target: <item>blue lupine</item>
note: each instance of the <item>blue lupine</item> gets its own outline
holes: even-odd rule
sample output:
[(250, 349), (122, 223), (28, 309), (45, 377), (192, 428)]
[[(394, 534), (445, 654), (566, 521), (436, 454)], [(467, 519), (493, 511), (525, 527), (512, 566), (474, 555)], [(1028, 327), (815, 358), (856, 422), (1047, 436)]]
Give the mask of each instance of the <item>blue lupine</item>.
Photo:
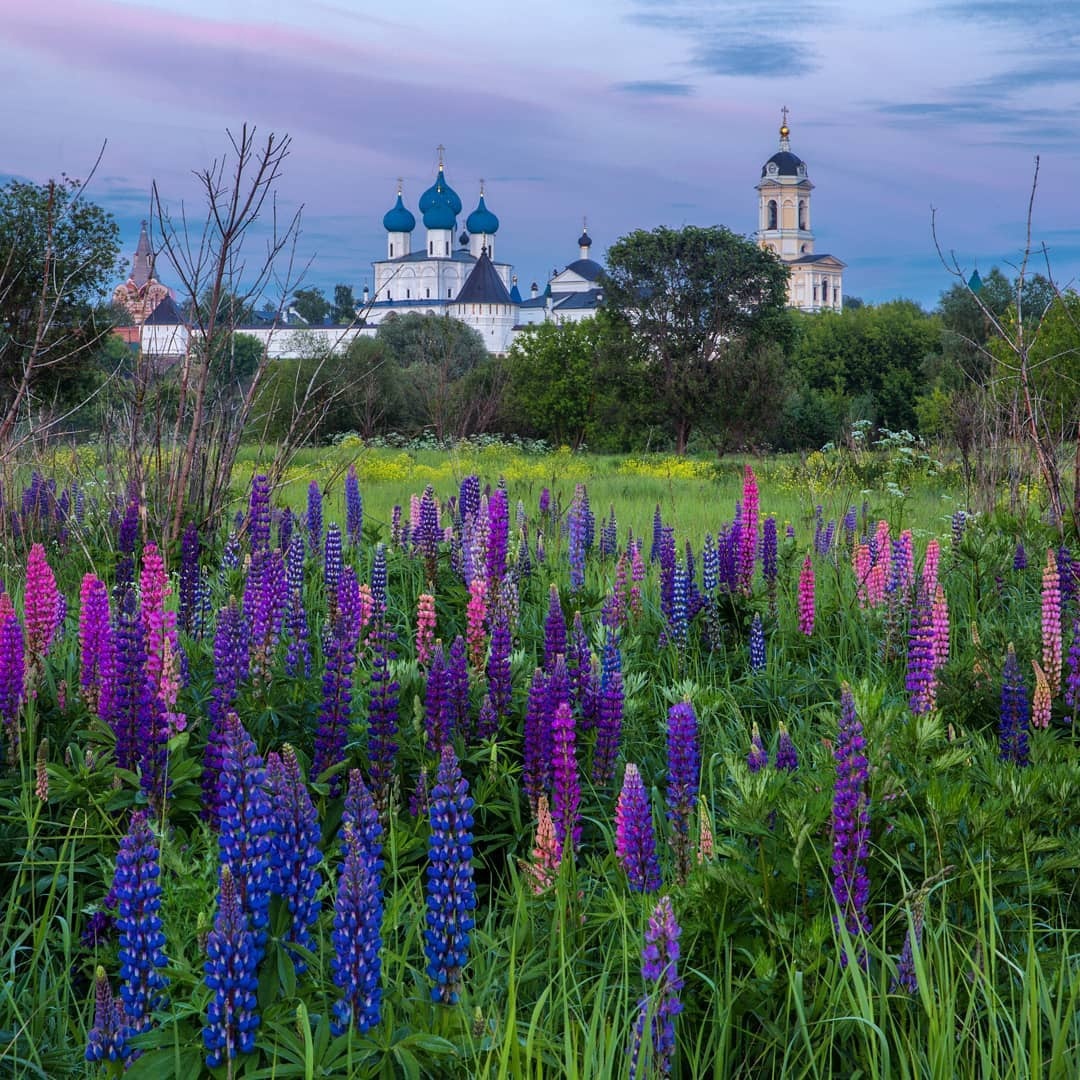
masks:
[(603, 786), (612, 779), (620, 744), (624, 704), (624, 693), (621, 669), (621, 656), (616, 635), (609, 631), (605, 640), (601, 661), (596, 742), (594, 752), (592, 780), (595, 786)]
[(668, 777), (667, 793), (668, 819), (672, 827), (672, 841), (675, 851), (678, 877), (682, 882), (689, 872), (690, 858), (690, 820), (697, 799), (700, 765), (700, 750), (698, 742), (698, 726), (696, 714), (690, 701), (682, 701), (670, 707), (668, 715), (667, 739)]
[(268, 478), (262, 474), (255, 474), (252, 479), (247, 522), (247, 532), (250, 550), (252, 554), (269, 551), (271, 530), (270, 489)]
[(775, 768), (781, 771), (795, 772), (798, 768), (798, 758), (797, 751), (785, 724), (782, 720), (779, 725), (779, 733), (777, 747), (774, 762)]
[(571, 593), (579, 593), (584, 589), (585, 579), (585, 563), (587, 547), (587, 504), (582, 502), (583, 485), (579, 484), (568, 513), (567, 523), (568, 531), (568, 558), (570, 571), (569, 578)]
[(86, 1060), (92, 1063), (126, 1061), (130, 1057), (127, 1045), (128, 1026), (122, 1001), (114, 997), (104, 969), (98, 965), (95, 980), (95, 1007), (93, 1024), (87, 1035)]
[[(325, 663), (322, 681), (323, 693), (316, 734), (312, 768), (314, 775), (318, 776), (342, 761), (348, 736), (352, 706), (352, 674), (356, 662), (359, 628), (359, 623), (350, 610), (351, 602), (343, 598), (355, 595), (357, 587), (354, 570), (350, 567), (343, 572), (340, 593), (344, 602), (335, 603), (335, 613), (329, 629), (329, 637), (325, 647)], [(335, 775), (331, 781), (331, 790), (335, 795), (340, 788), (341, 775)]]
[(370, 586), (372, 595), (373, 613), (377, 618), (385, 614), (387, 607), (387, 552), (384, 544), (378, 543), (375, 549), (372, 566)]
[(481, 491), (480, 478), (474, 474), (470, 474), (462, 479), (459, 491), (458, 507), (459, 523), (463, 525), (468, 518), (477, 514), (479, 509)]
[(702, 564), (703, 586), (704, 592), (710, 596), (716, 591), (719, 574), (719, 559), (717, 550), (711, 533), (707, 533), (704, 541), (701, 560)]
[(763, 672), (767, 665), (765, 634), (760, 613), (755, 612), (751, 624), (749, 639), (749, 650), (750, 668), (755, 673)]
[(291, 537), (287, 551), (286, 581), (288, 596), (288, 604), (286, 618), (286, 650), (285, 667), (287, 675), (309, 677), (311, 673), (311, 654), (309, 640), (309, 629), (304, 599), (304, 543), (302, 535), (298, 532)]
[(492, 628), (489, 652), (486, 668), (490, 700), (498, 718), (505, 719), (510, 716), (512, 708), (511, 662), (512, 638), (508, 619), (505, 611), (500, 610)]
[(322, 494), (318, 482), (313, 479), (309, 485), (308, 491), (306, 525), (310, 548), (313, 554), (317, 556), (322, 552), (323, 505)]
[[(302, 776), (295, 750), (285, 743), (280, 754), (268, 754), (267, 780), (272, 809), (271, 876), (271, 892), (282, 898), (289, 911), (290, 920), (282, 940), (310, 950), (313, 946), (311, 931), (321, 910), (316, 896), (323, 880), (318, 868), (321, 860), (319, 845), (321, 833), (317, 814)], [(306, 971), (306, 963), (299, 954), (290, 950), (297, 973)]]
[(397, 636), (381, 618), (372, 633), (373, 657), (370, 678), (368, 721), (368, 756), (370, 763), (370, 778), (376, 804), (383, 812), (388, 808), (397, 752), (398, 710), (399, 683), (391, 676), (390, 665), (396, 655), (393, 646)]
[(118, 908), (117, 921), (121, 984), (120, 993), (123, 1000), (126, 1020), (133, 1035), (148, 1031), (152, 1022), (151, 1013), (161, 1006), (168, 980), (161, 972), (168, 965), (163, 950), (165, 942), (160, 915), (162, 889), (159, 883), (159, 850), (145, 811), (135, 811), (118, 851), (113, 889)]
[(670, 600), (670, 608), (668, 616), (671, 640), (680, 647), (686, 644), (688, 632), (689, 606), (689, 597), (687, 572), (681, 560), (677, 560), (674, 565), (671, 581)]
[(262, 950), (241, 903), (236, 880), (228, 864), (221, 868), (218, 908), (213, 927), (207, 938), (207, 960), (205, 964), (205, 983), (214, 992), (207, 1009), (207, 1022), (203, 1028), (203, 1041), (207, 1051), (206, 1062), (211, 1069), (234, 1060), (238, 1053), (251, 1053), (255, 1046), (255, 1032), (260, 1022), (256, 994), (258, 983), (257, 973)]
[(750, 751), (747, 756), (747, 764), (751, 773), (759, 773), (768, 763), (768, 755), (761, 738), (758, 725), (755, 721), (752, 726)]
[(334, 952), (331, 964), (333, 981), (343, 996), (333, 1005), (332, 1031), (340, 1036), (352, 1025), (362, 1035), (381, 1020), (381, 927), (383, 912), (381, 842), (382, 830), (372, 795), (363, 782), (357, 769), (350, 777), (349, 794), (343, 824), (343, 863), (339, 873), (334, 911), (332, 941)]
[(343, 568), (342, 539), (340, 528), (336, 522), (331, 522), (327, 528), (324, 551), (324, 582), (328, 596), (336, 592)]
[(436, 784), (431, 793), (429, 811), (430, 832), (426, 890), (427, 900), (426, 929), (424, 933), (428, 977), (433, 981), (432, 1000), (451, 1006), (458, 1001), (463, 982), (463, 970), (468, 960), (470, 933), (474, 925), (473, 913), (476, 903), (472, 863), (473, 802), (451, 746), (443, 746)]
[(1010, 642), (1005, 663), (1002, 684), (999, 730), (1000, 760), (1022, 766), (1029, 765), (1028, 734), (1030, 719), (1030, 706), (1027, 692), (1013, 646)]
[(350, 464), (345, 480), (346, 533), (349, 543), (353, 546), (357, 546), (361, 543), (363, 523), (363, 503), (356, 471), (355, 464)]

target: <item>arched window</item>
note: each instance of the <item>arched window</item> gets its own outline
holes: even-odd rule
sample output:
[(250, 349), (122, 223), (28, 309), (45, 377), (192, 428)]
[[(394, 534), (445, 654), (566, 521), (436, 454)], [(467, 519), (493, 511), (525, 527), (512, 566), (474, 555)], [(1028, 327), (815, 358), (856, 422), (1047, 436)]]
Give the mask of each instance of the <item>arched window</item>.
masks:
[(776, 229), (778, 226), (778, 209), (776, 200), (769, 200), (767, 207), (767, 229)]
[(394, 255), (394, 248), (393, 243), (390, 243), (389, 248), (389, 254), (392, 259)]
[(804, 231), (807, 227), (806, 220), (807, 206), (805, 200), (800, 200), (798, 206), (798, 228)]

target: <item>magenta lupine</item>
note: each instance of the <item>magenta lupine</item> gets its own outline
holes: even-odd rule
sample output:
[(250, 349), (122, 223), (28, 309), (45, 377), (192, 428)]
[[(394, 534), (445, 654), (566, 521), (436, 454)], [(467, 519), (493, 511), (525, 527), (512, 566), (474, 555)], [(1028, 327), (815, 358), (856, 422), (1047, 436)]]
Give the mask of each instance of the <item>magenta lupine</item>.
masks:
[(737, 589), (745, 595), (750, 595), (757, 554), (759, 513), (759, 493), (756, 478), (752, 468), (747, 464), (744, 471), (743, 493), (741, 503), (741, 521), (740, 544), (737, 556)]
[(758, 725), (756, 721), (752, 723), (750, 749), (747, 756), (747, 765), (751, 773), (758, 773), (768, 765), (768, 754), (763, 743)]
[(675, 853), (677, 878), (681, 882), (685, 880), (690, 868), (691, 841), (690, 832), (691, 817), (697, 799), (700, 765), (700, 750), (698, 742), (698, 723), (695, 711), (689, 700), (672, 705), (668, 713), (667, 736), (668, 779), (667, 790), (667, 815), (672, 831), (672, 844)]
[(869, 544), (861, 543), (855, 547), (853, 554), (853, 567), (857, 585), (857, 596), (860, 608), (867, 606), (868, 600), (867, 582), (872, 568)]
[(800, 632), (807, 636), (813, 635), (815, 616), (815, 575), (809, 551), (804, 560), (800, 574), (798, 588), (798, 623)]
[(108, 589), (104, 582), (89, 572), (83, 579), (80, 592), (79, 637), (80, 641), (80, 684), (83, 698), (91, 712), (106, 721), (111, 712), (115, 677), (115, 651), (111, 621)]
[(1042, 579), (1041, 616), (1042, 667), (1046, 675), (1052, 697), (1058, 694), (1061, 686), (1062, 666), (1062, 618), (1060, 578), (1053, 550), (1047, 550), (1047, 559)]
[[(841, 715), (834, 752), (836, 767), (832, 821), (833, 847), (832, 871), (834, 899), (838, 908), (837, 927), (841, 921), (853, 939), (870, 932), (872, 928), (868, 912), (869, 882), (866, 867), (869, 840), (870, 806), (867, 788), (868, 770), (863, 731), (850, 688), (844, 683), (841, 692)], [(846, 950), (841, 950), (841, 964), (846, 965), (848, 961)], [(865, 949), (860, 951), (860, 966), (865, 964)]]
[(435, 639), (436, 618), (435, 599), (431, 593), (423, 593), (418, 595), (415, 644), (417, 661), (421, 666), (425, 666), (429, 663)]
[(936, 538), (932, 538), (927, 544), (922, 573), (922, 584), (932, 598), (935, 594), (938, 581), (938, 574), (940, 559), (940, 544)]
[(537, 667), (530, 683), (524, 724), (522, 785), (532, 812), (535, 817), (540, 796), (551, 789), (551, 730), (547, 720), (547, 710), (548, 694), (547, 677), (541, 669)]
[(57, 630), (60, 598), (53, 572), (47, 561), (43, 546), (39, 543), (34, 543), (27, 562), (24, 602), (24, 614), (26, 637), (26, 651), (32, 664), (38, 664), (48, 653)]
[(576, 739), (575, 720), (569, 704), (565, 700), (560, 702), (556, 708), (552, 725), (552, 755), (553, 759), (552, 812), (557, 838), (563, 852), (573, 857), (579, 845), (581, 831), (580, 816), (581, 791), (576, 761)]
[(668, 1077), (671, 1073), (676, 1045), (675, 1018), (682, 1010), (679, 993), (685, 983), (678, 973), (680, 927), (676, 921), (670, 897), (661, 898), (649, 919), (645, 935), (641, 970), (646, 992), (639, 1003), (634, 1042), (631, 1054), (630, 1080), (640, 1077), (641, 1053), (647, 1023), (650, 1030), (652, 1058), (650, 1075)]
[(648, 795), (636, 764), (628, 763), (625, 768), (623, 783), (616, 805), (616, 854), (625, 872), (631, 891), (650, 893), (660, 889), (661, 880), (656, 848), (656, 841)]
[(541, 795), (538, 802), (535, 838), (530, 860), (519, 860), (519, 865), (523, 873), (529, 881), (534, 894), (540, 895), (554, 884), (561, 862), (561, 849), (555, 833), (555, 828), (546, 795)]

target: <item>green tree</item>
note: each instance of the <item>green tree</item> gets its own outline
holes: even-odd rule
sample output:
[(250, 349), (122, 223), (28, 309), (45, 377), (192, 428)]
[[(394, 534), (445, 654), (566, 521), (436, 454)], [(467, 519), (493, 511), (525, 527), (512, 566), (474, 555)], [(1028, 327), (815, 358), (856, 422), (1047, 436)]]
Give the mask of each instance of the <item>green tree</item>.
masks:
[(12, 180), (0, 188), (0, 445), (6, 447), (16, 423), (41, 404), (65, 397), (65, 391), (78, 383), (78, 376), (103, 346), (113, 324), (101, 302), (121, 277), (119, 229), (111, 214), (82, 197), (82, 184), (67, 177), (39, 185)]
[(718, 433), (726, 424), (731, 411), (745, 404), (744, 398), (730, 399), (731, 380), (718, 378), (718, 370), (727, 358), (753, 349), (771, 338), (787, 339), (790, 327), (785, 314), (787, 270), (774, 255), (723, 227), (690, 227), (677, 230), (661, 227), (649, 232), (639, 230), (619, 240), (609, 250), (603, 283), (605, 304), (626, 326), (649, 371), (656, 401), (673, 434), (676, 452), (684, 453), (692, 431), (701, 426)]
[(345, 284), (337, 284), (334, 288), (334, 296), (332, 312), (333, 321), (337, 325), (349, 325), (356, 319), (356, 303), (352, 286)]
[(310, 325), (321, 325), (332, 309), (321, 288), (308, 288), (295, 291), (290, 305), (303, 320)]

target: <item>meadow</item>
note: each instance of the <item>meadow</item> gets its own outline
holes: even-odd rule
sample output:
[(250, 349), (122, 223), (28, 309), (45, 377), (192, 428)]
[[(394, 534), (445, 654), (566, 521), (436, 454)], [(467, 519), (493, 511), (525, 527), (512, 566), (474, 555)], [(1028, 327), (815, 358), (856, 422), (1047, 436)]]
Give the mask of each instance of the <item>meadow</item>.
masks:
[(353, 439), (299, 454), (273, 490), (254, 449), (240, 456), (234, 516), (161, 552), (155, 509), (104, 476), (91, 448), (60, 450), (5, 486), (0, 614), (0, 919), (0, 1074), (22, 1077), (1009, 1077), (1080, 1076), (1080, 778), (1075, 723), (1080, 704), (1080, 551), (1044, 520), (1034, 484), (1009, 506), (974, 514), (956, 468), (901, 436), (795, 459), (612, 458), (478, 440), (451, 451), (366, 446)]

